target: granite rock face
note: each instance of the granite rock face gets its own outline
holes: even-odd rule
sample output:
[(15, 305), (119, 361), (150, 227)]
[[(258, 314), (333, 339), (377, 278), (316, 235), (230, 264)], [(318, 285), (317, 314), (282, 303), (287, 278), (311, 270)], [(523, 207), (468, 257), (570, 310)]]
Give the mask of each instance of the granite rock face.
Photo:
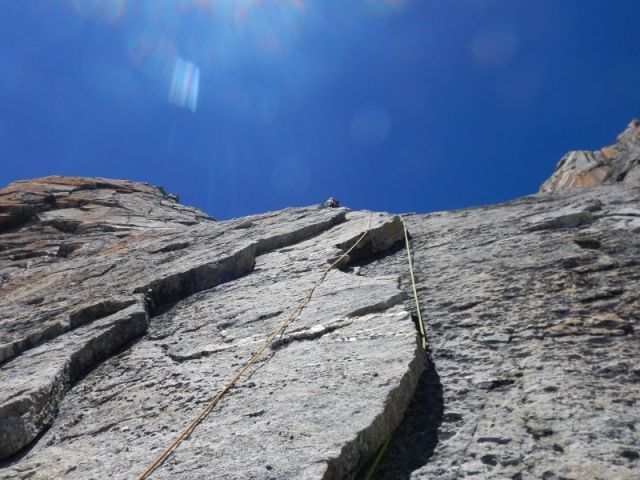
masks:
[[(640, 341), (640, 187), (618, 184), (532, 196), (497, 206), (406, 217), (413, 244), (418, 285), (430, 343), (431, 365), (420, 381), (412, 404), (388, 451), (376, 478), (383, 479), (602, 479), (636, 479), (640, 470)], [(408, 283), (404, 250), (361, 266), (362, 276), (403, 274), (403, 286)]]
[[(253, 353), (312, 286), (330, 261), (338, 257), (366, 230), (367, 236), (350, 255), (353, 262), (390, 249), (404, 238), (398, 217), (319, 207), (292, 209), (220, 223), (193, 209), (180, 206), (161, 190), (143, 185), (103, 180), (49, 178), (12, 185), (0, 193), (6, 220), (2, 241), (0, 326), (3, 362), (0, 366), (0, 456), (7, 458), (0, 471), (3, 478), (130, 478), (142, 472)], [(354, 474), (398, 425), (425, 364), (424, 353), (419, 349), (411, 316), (402, 306), (404, 296), (395, 277), (366, 278), (334, 269), (299, 316), (259, 364), (154, 475), (159, 478), (344, 478)], [(61, 189), (63, 201), (40, 201)]]
[(400, 219), (391, 215), (317, 206), (286, 210), (221, 222), (184, 205), (157, 187), (114, 180), (54, 177), (12, 184), (0, 192), (0, 450), (1, 478), (133, 478), (141, 473), (236, 372), (314, 284), (327, 266), (367, 231), (364, 241), (324, 282), (296, 320), (268, 352), (154, 474), (151, 478), (348, 479), (361, 476), (385, 440), (392, 438), (375, 476), (380, 479), (635, 479), (640, 468), (640, 358), (638, 336), (640, 312), (640, 183), (637, 178), (640, 125), (634, 123), (617, 139), (616, 152), (597, 186), (561, 180), (571, 162), (562, 163), (541, 193), (500, 205), (404, 217), (411, 236), (417, 283), (429, 339), (429, 352), (421, 350), (414, 322), (415, 310)]
[(598, 151), (573, 151), (564, 156), (559, 162), (553, 174), (540, 188), (540, 192), (554, 192), (568, 189), (588, 187), (619, 182), (637, 186), (640, 182), (640, 120), (633, 120), (612, 146), (605, 147)]

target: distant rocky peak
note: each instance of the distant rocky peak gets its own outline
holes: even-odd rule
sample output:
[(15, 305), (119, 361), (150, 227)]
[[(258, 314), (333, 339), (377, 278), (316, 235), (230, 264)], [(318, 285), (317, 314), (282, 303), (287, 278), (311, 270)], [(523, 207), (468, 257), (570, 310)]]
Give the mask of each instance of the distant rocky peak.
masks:
[(598, 151), (573, 151), (564, 156), (559, 162), (550, 178), (546, 180), (540, 188), (540, 192), (552, 192), (570, 189), (588, 187), (609, 183), (622, 182), (629, 184), (640, 184), (640, 120), (633, 120), (618, 137), (614, 145), (605, 147)]

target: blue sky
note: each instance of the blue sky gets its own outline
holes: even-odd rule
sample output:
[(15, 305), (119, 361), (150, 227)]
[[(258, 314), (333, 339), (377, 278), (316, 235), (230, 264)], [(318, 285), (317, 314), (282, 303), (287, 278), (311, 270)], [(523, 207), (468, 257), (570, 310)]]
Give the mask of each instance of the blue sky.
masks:
[(330, 196), (355, 209), (425, 212), (498, 202), (535, 192), (563, 154), (571, 149), (596, 149), (611, 143), (632, 118), (640, 116), (640, 1), (630, 0), (7, 0), (0, 2), (0, 185), (19, 179), (55, 174), (124, 178), (158, 184), (215, 217), (226, 218), (285, 207), (320, 203)]

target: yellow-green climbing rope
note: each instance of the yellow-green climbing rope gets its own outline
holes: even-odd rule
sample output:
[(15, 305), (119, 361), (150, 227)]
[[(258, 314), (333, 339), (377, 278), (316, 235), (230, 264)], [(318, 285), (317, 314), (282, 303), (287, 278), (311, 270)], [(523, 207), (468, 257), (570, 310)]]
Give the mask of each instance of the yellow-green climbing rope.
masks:
[(403, 227), (407, 254), (410, 274), (415, 302), (418, 319), (418, 325), (423, 349), (427, 350), (428, 343), (426, 338), (424, 324), (422, 316), (417, 292), (411, 252), (411, 249), (408, 232), (404, 219), (401, 216)]

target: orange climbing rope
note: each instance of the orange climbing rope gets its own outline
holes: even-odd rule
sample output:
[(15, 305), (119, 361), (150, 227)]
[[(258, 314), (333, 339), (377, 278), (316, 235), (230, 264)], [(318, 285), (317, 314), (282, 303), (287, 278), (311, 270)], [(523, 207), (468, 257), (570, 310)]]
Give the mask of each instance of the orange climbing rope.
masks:
[(338, 258), (326, 268), (318, 280), (298, 303), (285, 320), (281, 323), (260, 348), (245, 364), (232, 379), (221, 389), (189, 424), (184, 431), (177, 436), (173, 441), (138, 478), (138, 480), (145, 480), (164, 462), (185, 438), (189, 436), (226, 394), (255, 363), (258, 359), (274, 342), (279, 336), (283, 334), (287, 327), (302, 310), (309, 301), (315, 291), (325, 279), (329, 272), (338, 265), (359, 245), (366, 236), (370, 227), (371, 221), (371, 213), (368, 219), (368, 223), (364, 233), (357, 239), (355, 243)]

